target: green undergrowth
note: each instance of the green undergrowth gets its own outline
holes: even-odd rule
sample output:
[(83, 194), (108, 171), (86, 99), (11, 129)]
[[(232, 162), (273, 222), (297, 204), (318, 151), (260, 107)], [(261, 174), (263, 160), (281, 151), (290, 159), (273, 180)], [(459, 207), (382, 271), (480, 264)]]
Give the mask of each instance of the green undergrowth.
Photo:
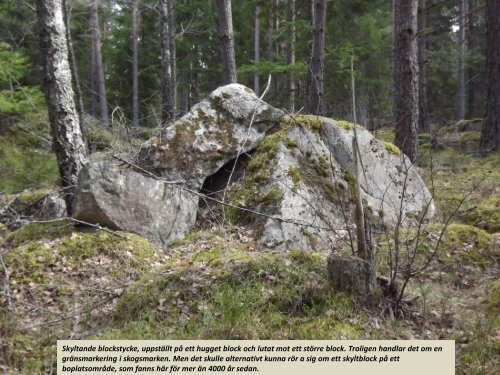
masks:
[[(431, 261), (427, 271), (431, 272), (437, 270), (446, 271), (446, 275), (451, 276), (466, 270), (479, 272), (493, 265), (500, 255), (492, 246), (492, 236), (481, 229), (468, 225), (451, 223), (440, 237), (444, 225), (440, 224), (424, 225), (419, 234), (416, 228), (401, 228), (400, 233), (399, 248), (401, 264), (407, 266), (408, 260), (413, 254), (417, 245), (417, 250), (414, 262), (410, 262), (413, 269), (419, 269)], [(387, 236), (383, 235), (379, 238), (376, 258), (377, 268), (380, 272), (388, 274), (390, 268), (391, 250), (393, 258), (395, 253), (394, 232), (389, 232)], [(439, 247), (435, 250), (439, 240)]]
[(33, 188), (51, 186), (58, 181), (58, 168), (56, 159), (50, 148), (50, 144), (48, 132), (39, 127), (34, 126), (30, 127), (19, 125), (13, 125), (4, 134), (0, 135), (0, 192), (9, 193), (17, 192), (27, 188)]
[(199, 234), (175, 248), (184, 253), (191, 248), (202, 249), (192, 253), (174, 265), (167, 265), (157, 273), (146, 275), (126, 292), (117, 305), (113, 322), (98, 338), (105, 339), (132, 338), (167, 339), (331, 339), (362, 337), (362, 330), (348, 322), (349, 318), (360, 313), (348, 297), (333, 292), (328, 284), (324, 255), (312, 254), (297, 250), (284, 255), (267, 251), (253, 251), (251, 245), (230, 241), (223, 233)]
[(141, 237), (131, 233), (120, 233), (114, 234), (102, 231), (97, 233), (80, 232), (65, 221), (43, 224), (30, 224), (14, 232), (7, 233), (5, 239), (8, 250), (3, 259), (9, 271), (9, 277), (12, 311), (6, 310), (8, 300), (4, 294), (0, 295), (0, 350), (0, 361), (14, 374), (37, 374), (44, 373), (55, 364), (56, 340), (92, 331), (109, 320), (114, 301), (122, 294), (125, 287), (136, 279), (167, 261), (166, 255)]
[[(462, 375), (483, 375), (500, 373), (500, 364), (498, 360), (500, 356), (500, 344), (498, 340), (498, 335), (500, 332), (500, 318), (498, 314), (500, 307), (500, 280), (496, 280), (488, 283), (486, 290), (486, 315), (476, 314), (466, 325), (463, 330), (464, 335), (458, 339), (458, 345), (462, 346), (458, 353), (457, 362), (457, 374)], [(461, 344), (466, 341), (466, 345)]]

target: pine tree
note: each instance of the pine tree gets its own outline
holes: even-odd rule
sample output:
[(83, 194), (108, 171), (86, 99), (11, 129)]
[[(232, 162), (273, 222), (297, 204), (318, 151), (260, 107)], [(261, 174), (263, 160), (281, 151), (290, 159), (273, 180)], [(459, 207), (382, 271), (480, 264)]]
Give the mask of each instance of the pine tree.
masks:
[(326, 0), (314, 0), (313, 5), (313, 36), (311, 58), (310, 98), (309, 110), (311, 114), (324, 115), (324, 89), (323, 85), (324, 77), (324, 57), (325, 35), (326, 9)]
[(161, 116), (162, 124), (169, 124), (174, 118), (174, 107), (173, 92), (175, 88), (172, 81), (171, 45), (171, 38), (172, 40), (169, 18), (170, 5), (168, 0), (160, 0), (160, 7), (161, 41), (162, 74), (162, 85), (161, 89), (162, 95), (162, 103)]
[(90, 22), (92, 41), (92, 52), (93, 74), (95, 94), (97, 95), (97, 101), (99, 104), (99, 117), (105, 127), (110, 127), (107, 104), (104, 74), (101, 47), (101, 40), (98, 13), (98, 4), (99, 0), (92, 0), (90, 6)]
[(486, 102), (486, 117), (483, 125), (481, 134), (480, 145), (483, 150), (500, 150), (500, 0), (486, 0), (487, 9), (486, 11), (487, 21), (487, 46), (486, 63), (488, 78), (488, 84)]
[(237, 82), (234, 44), (234, 37), (232, 19), (231, 0), (216, 0), (216, 5), (218, 14), (219, 26), (219, 33), (222, 64), (222, 84), (228, 84)]
[(414, 162), (417, 157), (417, 132), (419, 112), (418, 91), (417, 23), (417, 10), (418, 0), (394, 0), (393, 17), (394, 22), (393, 37), (393, 110), (394, 114), (396, 139), (395, 140), (396, 145)]

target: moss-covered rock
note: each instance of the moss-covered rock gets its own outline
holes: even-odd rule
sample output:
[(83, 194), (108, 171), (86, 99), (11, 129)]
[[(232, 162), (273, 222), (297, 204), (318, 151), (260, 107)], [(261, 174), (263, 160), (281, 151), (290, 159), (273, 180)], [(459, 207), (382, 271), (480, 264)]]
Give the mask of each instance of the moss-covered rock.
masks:
[[(158, 137), (153, 138), (142, 145), (138, 162), (144, 167), (170, 179), (181, 179), (186, 181), (191, 187), (200, 188), (207, 177), (211, 176), (240, 152), (245, 153), (257, 147), (264, 137), (266, 132), (278, 123), (284, 113), (259, 100), (253, 91), (247, 90), (241, 85), (233, 84), (218, 88), (204, 100), (193, 107), (191, 111), (169, 127)], [(253, 119), (253, 125), (249, 126), (250, 119)], [(182, 158), (177, 156), (183, 154)]]

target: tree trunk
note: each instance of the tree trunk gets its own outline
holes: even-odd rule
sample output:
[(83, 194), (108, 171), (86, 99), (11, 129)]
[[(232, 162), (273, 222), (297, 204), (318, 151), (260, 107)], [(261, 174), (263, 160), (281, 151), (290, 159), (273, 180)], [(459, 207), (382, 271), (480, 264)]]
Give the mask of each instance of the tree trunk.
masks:
[(419, 85), (419, 124), (418, 128), (420, 132), (430, 132), (428, 113), (427, 86), (426, 62), (426, 36), (425, 32), (426, 26), (426, 0), (419, 0), (418, 7), (418, 49)]
[(131, 0), (130, 7), (131, 5), (131, 41), (132, 63), (132, 122), (134, 126), (139, 126), (139, 109), (138, 86), (138, 47), (137, 42), (138, 36), (137, 32), (138, 22), (138, 14), (137, 16), (138, 7), (137, 0)]
[(110, 127), (106, 96), (105, 84), (101, 48), (101, 41), (98, 14), (98, 0), (92, 0), (90, 6), (90, 22), (92, 38), (92, 43), (94, 54), (94, 68), (96, 80), (96, 89), (98, 98), (100, 119), (105, 127)]
[(72, 40), (70, 31), (69, 8), (68, 8), (66, 0), (63, 0), (62, 7), (63, 5), (64, 18), (66, 30), (66, 37), (68, 45), (68, 59), (71, 71), (72, 81), (74, 85), (75, 103), (76, 108), (79, 118), (79, 122), (82, 123), (84, 106), (83, 105), (83, 94), (82, 94), (80, 82), (78, 74)]
[[(290, 66), (294, 66), (296, 61), (296, 30), (295, 26), (296, 12), (296, 4), (295, 0), (291, 0), (288, 10), (288, 21), (290, 25), (288, 29), (288, 37), (287, 60), (287, 64)], [(289, 106), (289, 112), (294, 113), (295, 111), (295, 92), (296, 88), (295, 83), (293, 72), (289, 72), (288, 75)]]
[[(254, 60), (257, 65), (260, 61), (260, 22), (259, 18), (260, 12), (260, 8), (257, 4), (255, 11), (255, 15), (254, 36)], [(254, 73), (254, 92), (259, 96), (260, 88), (260, 77), (258, 73)]]
[(90, 115), (96, 118), (98, 117), (97, 109), (98, 105), (97, 103), (98, 101), (97, 95), (96, 80), (96, 68), (95, 70), (96, 63), (95, 52), (93, 43), (91, 43), (91, 65), (89, 82), (90, 90)]
[(274, 38), (275, 7), (274, 0), (269, 0), (269, 12), (268, 16), (267, 39), (267, 60), (269, 61), (273, 61), (274, 57), (274, 44), (273, 46)]
[[(466, 87), (467, 91), (467, 105), (466, 118), (471, 119), (477, 117), (476, 102), (476, 73), (472, 63), (469, 63), (467, 69), (467, 83)], [(467, 27), (467, 49), (469, 54), (473, 54), (477, 50), (476, 39), (475, 19), (476, 9), (475, 0), (468, 0)]]
[(166, 125), (172, 122), (174, 118), (173, 84), (172, 79), (172, 65), (170, 52), (171, 40), (169, 20), (169, 0), (160, 0), (161, 26), (161, 47), (162, 69), (162, 106), (161, 117), (162, 125)]
[(457, 121), (463, 120), (465, 115), (465, 71), (464, 67), (465, 51), (465, 0), (459, 0), (459, 19), (458, 42), (458, 48), (459, 52), (458, 59), (458, 74), (457, 117)]
[(167, 0), (169, 12), (168, 20), (169, 24), (168, 30), (170, 50), (171, 72), (172, 107), (175, 119), (175, 110), (177, 107), (177, 87), (176, 54), (176, 29), (174, 0)]
[(310, 101), (309, 110), (311, 114), (324, 115), (324, 90), (323, 86), (324, 64), (325, 25), (326, 17), (326, 0), (314, 0), (313, 4), (314, 8), (313, 17), (313, 35), (311, 61)]
[(481, 134), (480, 145), (483, 150), (500, 150), (500, 0), (486, 0), (487, 9), (486, 13), (487, 33), (487, 42), (486, 65), (488, 80), (488, 85), (486, 99), (486, 117), (483, 125)]
[(231, 0), (216, 0), (216, 4), (219, 22), (219, 32), (222, 66), (222, 84), (228, 84), (237, 82), (235, 57), (233, 29), (231, 7)]
[(44, 85), (54, 149), (57, 157), (62, 186), (68, 188), (65, 196), (68, 214), (72, 214), (74, 194), (79, 172), (83, 165), (87, 163), (86, 147), (84, 143), (75, 106), (72, 87), (70, 66), (68, 60), (68, 48), (65, 25), (63, 19), (63, 10), (61, 0), (37, 0), (36, 4), (39, 24), (40, 48), (43, 60), (44, 74)]
[(395, 131), (396, 135), (395, 140), (396, 145), (414, 162), (417, 157), (417, 132), (419, 113), (418, 88), (417, 19), (417, 0), (394, 0), (393, 61), (393, 108), (395, 124)]

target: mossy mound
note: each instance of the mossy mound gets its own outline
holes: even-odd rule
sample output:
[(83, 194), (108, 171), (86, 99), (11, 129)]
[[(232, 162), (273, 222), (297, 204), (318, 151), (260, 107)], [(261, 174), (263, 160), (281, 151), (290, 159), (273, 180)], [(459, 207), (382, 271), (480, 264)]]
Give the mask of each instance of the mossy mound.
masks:
[[(400, 238), (399, 242), (400, 260), (403, 265), (399, 267), (408, 267), (407, 260), (415, 256), (414, 260), (410, 265), (415, 271), (430, 262), (429, 266), (425, 270), (425, 274), (433, 273), (438, 269), (437, 276), (452, 276), (458, 273), (467, 273), (474, 277), (478, 275), (478, 271), (483, 270), (493, 264), (498, 257), (491, 245), (491, 235), (481, 229), (472, 226), (461, 224), (450, 224), (441, 236), (443, 225), (439, 224), (435, 224), (422, 227), (419, 234), (416, 228), (403, 229), (399, 231)], [(379, 272), (387, 273), (390, 267), (391, 251), (393, 256), (396, 247), (394, 241), (395, 233), (391, 232), (387, 236), (382, 236), (379, 242), (376, 260)], [(440, 239), (439, 247), (435, 250)], [(447, 270), (447, 273), (440, 273)]]
[(334, 293), (328, 284), (324, 256), (296, 250), (287, 254), (264, 251), (254, 251), (255, 244), (251, 240), (241, 241), (246, 235), (214, 230), (198, 233), (183, 241), (175, 248), (175, 252), (182, 255), (156, 273), (145, 276), (125, 293), (117, 305), (114, 322), (99, 338), (104, 339), (133, 338), (152, 339), (337, 339), (344, 337), (355, 338), (363, 336), (361, 331), (346, 320), (355, 314), (356, 308), (346, 296)]
[(468, 219), (477, 226), (491, 233), (500, 232), (500, 196), (494, 196), (480, 201), (478, 205), (468, 212)]

